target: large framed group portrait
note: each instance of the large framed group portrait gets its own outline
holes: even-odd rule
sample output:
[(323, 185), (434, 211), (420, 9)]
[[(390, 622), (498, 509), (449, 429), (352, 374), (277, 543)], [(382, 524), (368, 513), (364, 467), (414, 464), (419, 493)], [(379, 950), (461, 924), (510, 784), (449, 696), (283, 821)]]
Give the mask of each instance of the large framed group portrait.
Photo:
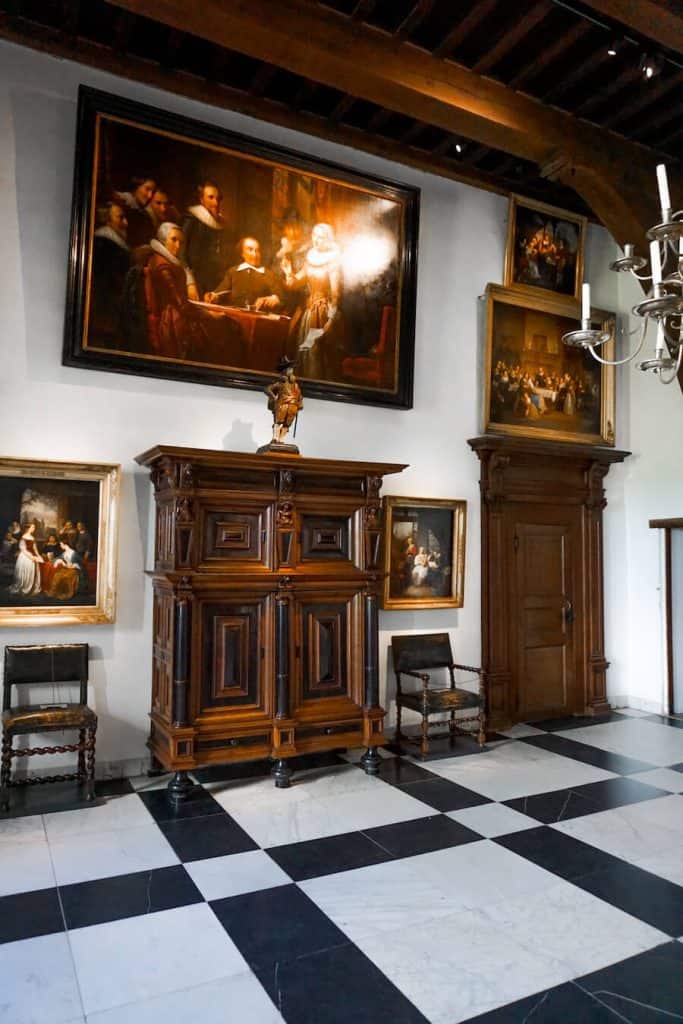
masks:
[[(577, 329), (580, 313), (578, 305), (550, 299), (533, 299), (514, 290), (489, 283), (487, 290), (487, 340), (484, 376), (484, 430), (515, 435), (613, 446), (615, 442), (615, 367), (599, 364), (586, 350), (563, 345), (562, 335)], [(591, 325), (612, 335), (600, 350), (601, 358), (614, 360), (616, 320), (615, 314), (592, 309)]]
[(114, 622), (116, 607), (116, 548), (120, 470), (118, 465), (47, 461), (31, 459), (0, 458), (0, 528), (2, 532), (0, 555), (0, 626), (70, 625)]
[(504, 281), (505, 286), (518, 288), (536, 294), (553, 294), (579, 300), (583, 275), (586, 217), (513, 194), (510, 198)]
[(466, 501), (458, 499), (432, 499), (408, 497), (387, 496), (383, 499), (385, 527), (384, 557), (385, 561), (385, 580), (382, 604), (383, 609), (458, 608), (463, 607), (464, 595), (466, 522)]
[(293, 359), (306, 396), (405, 408), (412, 406), (419, 189), (364, 174), (82, 86), (79, 99), (70, 254), (63, 362), (68, 365), (226, 386), (263, 389), (284, 358)]

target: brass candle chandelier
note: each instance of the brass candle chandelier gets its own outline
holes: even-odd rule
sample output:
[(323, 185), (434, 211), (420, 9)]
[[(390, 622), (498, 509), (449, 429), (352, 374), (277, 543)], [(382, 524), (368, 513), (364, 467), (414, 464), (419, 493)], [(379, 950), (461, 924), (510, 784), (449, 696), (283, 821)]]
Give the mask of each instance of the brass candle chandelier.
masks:
[(661, 211), (661, 222), (651, 227), (647, 233), (650, 251), (650, 273), (640, 273), (646, 266), (646, 259), (636, 256), (634, 244), (625, 244), (624, 255), (610, 264), (610, 271), (630, 273), (641, 282), (651, 282), (647, 297), (633, 307), (632, 312), (643, 320), (641, 326), (628, 336), (640, 335), (635, 348), (627, 357), (616, 360), (606, 360), (596, 351), (611, 338), (609, 333), (593, 327), (590, 314), (590, 285), (583, 283), (581, 328), (565, 334), (562, 339), (565, 345), (586, 349), (598, 362), (608, 365), (620, 365), (634, 360), (642, 350), (651, 323), (655, 324), (655, 344), (653, 357), (636, 364), (640, 370), (653, 372), (664, 385), (676, 380), (683, 357), (683, 210), (672, 212), (666, 168), (662, 163), (656, 167)]

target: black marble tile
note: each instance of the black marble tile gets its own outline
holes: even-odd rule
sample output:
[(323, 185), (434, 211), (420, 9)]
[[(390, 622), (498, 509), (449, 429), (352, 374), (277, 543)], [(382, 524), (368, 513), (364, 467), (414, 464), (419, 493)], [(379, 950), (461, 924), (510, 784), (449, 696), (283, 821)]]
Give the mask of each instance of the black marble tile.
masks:
[(96, 780), (95, 785), (95, 796), (108, 798), (127, 795), (136, 791), (128, 778), (119, 777), (119, 778)]
[(548, 733), (541, 735), (521, 738), (521, 742), (612, 772), (623, 775), (650, 770), (656, 766), (644, 762), (611, 752), (552, 733)]
[(428, 1024), (427, 1020), (368, 958), (351, 943), (301, 957), (296, 962), (276, 963), (257, 968), (255, 973), (288, 1024), (411, 1024)]
[(597, 998), (584, 991), (572, 983), (567, 983), (543, 992), (536, 993), (530, 996), (468, 1020), (468, 1024), (618, 1024), (632, 1019), (617, 1016)]
[(586, 991), (593, 993), (605, 1004), (634, 1024), (674, 1024), (678, 1021), (683, 1021), (683, 943), (671, 942), (656, 947), (646, 952), (597, 971), (576, 980), (576, 984)]
[(203, 902), (203, 897), (182, 865), (168, 867), (63, 886), (59, 890), (68, 929), (74, 929)]
[(271, 969), (278, 963), (297, 960), (307, 954), (347, 944), (349, 940), (300, 888), (292, 884), (212, 901), (210, 905), (219, 920), (250, 966)]
[[(0, 943), (7, 943), (63, 931), (65, 926), (56, 888), (52, 888), (10, 895), (0, 898)], [(3, 1002), (0, 995), (0, 1007)]]
[(364, 830), (364, 834), (396, 858), (404, 858), (483, 839), (478, 833), (440, 813), (432, 817), (418, 819)]
[(432, 772), (402, 757), (381, 758), (379, 777), (390, 784), (398, 786), (413, 782), (434, 780), (437, 776)]
[(614, 711), (605, 715), (597, 716), (573, 716), (562, 718), (556, 718), (530, 722), (526, 724), (550, 732), (555, 732), (626, 720), (633, 721), (632, 717)]
[(427, 781), (420, 781), (403, 784), (397, 787), (408, 795), (442, 812), (451, 811), (481, 805), (492, 802), (491, 800), (450, 780), (436, 776)]
[(494, 838), (494, 842), (538, 865), (566, 880), (571, 882), (590, 873), (608, 869), (617, 858), (597, 848), (549, 827), (542, 826)]
[[(388, 743), (387, 749), (400, 756), (409, 756), (419, 759), (421, 763), (449, 758), (471, 755), (477, 753), (486, 753), (486, 747), (482, 751), (475, 737), (459, 732), (453, 740), (449, 735), (441, 736), (437, 735), (429, 740), (429, 753), (425, 756), (421, 756), (419, 742), (410, 742), (405, 739), (399, 745), (394, 739)], [(509, 737), (496, 733), (489, 733), (487, 742), (509, 741)], [(404, 734), (418, 741), (420, 736), (419, 730), (409, 727), (404, 730)]]
[[(192, 775), (201, 784), (213, 782), (231, 781), (270, 776), (273, 766), (273, 761), (266, 759), (262, 759), (249, 762), (211, 766), (192, 770)], [(297, 772), (347, 763), (337, 751), (323, 751), (318, 753), (301, 755), (288, 759), (288, 764), (293, 772)]]
[(504, 801), (507, 806), (547, 824), (553, 823), (667, 795), (665, 791), (638, 781), (622, 777), (565, 789)]
[(90, 802), (86, 798), (85, 788), (74, 781), (66, 781), (39, 785), (11, 787), (9, 795), (9, 809), (0, 813), (0, 820), (80, 809), (88, 809), (103, 805), (105, 798), (96, 792), (96, 799)]
[(649, 721), (667, 725), (674, 728), (683, 729), (683, 717), (679, 716), (669, 716), (654, 714), (653, 714), (638, 718), (641, 721)]
[(672, 770), (683, 773), (683, 762), (669, 766)]
[(359, 831), (345, 834), (270, 848), (266, 851), (276, 863), (295, 881), (331, 874), (392, 860), (392, 855)]
[(209, 815), (202, 818), (192, 818), (183, 820), (159, 822), (159, 827), (181, 861), (186, 862), (248, 851), (258, 849), (258, 844), (226, 813)]
[(168, 798), (166, 788), (137, 793), (140, 798), (157, 822), (177, 821), (217, 814), (225, 814), (224, 808), (201, 786), (196, 786), (187, 799), (176, 804), (171, 802)]
[(683, 888), (667, 880), (614, 857), (613, 863), (602, 870), (574, 879), (573, 883), (610, 904), (673, 937), (683, 935)]

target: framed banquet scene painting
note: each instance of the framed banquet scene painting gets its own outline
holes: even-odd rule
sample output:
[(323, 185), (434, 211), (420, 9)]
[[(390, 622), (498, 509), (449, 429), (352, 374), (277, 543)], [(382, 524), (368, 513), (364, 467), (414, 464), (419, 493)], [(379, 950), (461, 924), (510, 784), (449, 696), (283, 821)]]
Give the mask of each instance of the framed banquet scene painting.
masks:
[(583, 273), (586, 218), (566, 211), (513, 194), (510, 198), (504, 282), (507, 287), (514, 287), (549, 296), (553, 293), (571, 299), (579, 299)]
[[(487, 289), (487, 341), (485, 371), (484, 430), (546, 439), (610, 445), (615, 444), (615, 375), (613, 366), (602, 366), (586, 351), (565, 346), (561, 339), (564, 334), (577, 328), (580, 311), (572, 303), (535, 299), (490, 283)], [(616, 319), (613, 314), (593, 309), (592, 325), (607, 331), (613, 336), (600, 350), (603, 358), (614, 359)]]
[(466, 501), (387, 496), (383, 499), (385, 519), (385, 580), (382, 607), (386, 609), (459, 608), (463, 606), (464, 598), (465, 547), (466, 531)]
[(64, 364), (217, 385), (263, 389), (283, 357), (294, 359), (307, 396), (409, 408), (412, 396), (419, 191), (250, 139), (218, 128), (86, 88), (80, 88), (64, 354)]
[(0, 625), (6, 626), (105, 623), (115, 621), (116, 553), (117, 514), (120, 467), (113, 465), (0, 458), (0, 526), (2, 530), (2, 545), (0, 553)]

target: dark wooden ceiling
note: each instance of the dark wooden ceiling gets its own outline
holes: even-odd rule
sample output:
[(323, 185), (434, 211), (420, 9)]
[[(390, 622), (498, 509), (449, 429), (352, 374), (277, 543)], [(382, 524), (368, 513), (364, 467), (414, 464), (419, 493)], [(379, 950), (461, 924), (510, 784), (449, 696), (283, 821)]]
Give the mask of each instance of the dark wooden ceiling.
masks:
[[(600, 218), (601, 211), (538, 163), (504, 148), (482, 143), (401, 110), (385, 106), (272, 62), (250, 56), (238, 42), (229, 48), (174, 27), (172, 20), (155, 20), (138, 12), (164, 8), (164, 4), (89, 0), (0, 0), (0, 37), (77, 60), (294, 127), (501, 192), (516, 191)], [(578, 120), (607, 130), (609, 138), (641, 144), (643, 154), (667, 161), (674, 169), (683, 156), (683, 59), (675, 49), (676, 33), (669, 29), (673, 48), (667, 49), (630, 24), (619, 21), (613, 14), (635, 5), (603, 0), (595, 4), (549, 0), (360, 0), (303, 0), (300, 6), (327, 23), (331, 17), (354, 32), (354, 39), (379, 33), (397, 47), (406, 45), (449, 66), (455, 65)], [(644, 54), (654, 55), (660, 67), (648, 82), (638, 66)], [(672, 9), (675, 20), (677, 5), (669, 0), (646, 0)], [(235, 10), (246, 5), (227, 0), (223, 6)], [(613, 57), (607, 50), (613, 39), (620, 43)], [(197, 3), (195, 15), (201, 19), (203, 3)]]

